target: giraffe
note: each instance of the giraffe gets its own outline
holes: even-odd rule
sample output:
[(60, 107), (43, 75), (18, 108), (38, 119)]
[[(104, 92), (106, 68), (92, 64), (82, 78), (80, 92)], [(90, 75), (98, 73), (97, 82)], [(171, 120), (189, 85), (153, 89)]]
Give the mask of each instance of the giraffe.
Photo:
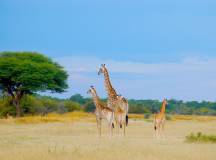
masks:
[(154, 124), (155, 134), (157, 137), (158, 139), (158, 135), (160, 131), (164, 129), (165, 121), (166, 116), (165, 118), (165, 112), (166, 106), (168, 103), (166, 99), (164, 99), (162, 103), (162, 106), (160, 112), (154, 115)]
[(105, 65), (106, 64), (102, 64), (99, 70), (98, 75), (103, 74), (104, 76), (104, 83), (106, 91), (107, 91), (108, 97), (107, 105), (108, 107), (113, 109), (115, 114), (115, 119), (117, 126), (118, 132), (119, 134), (119, 128), (122, 128), (123, 125), (123, 132), (125, 136), (125, 129), (128, 124), (128, 112), (129, 106), (127, 100), (122, 96), (117, 94), (111, 83), (108, 71)]
[(107, 120), (110, 133), (110, 138), (112, 135), (112, 131), (114, 127), (114, 114), (113, 110), (107, 107), (100, 99), (97, 94), (96, 90), (92, 85), (89, 90), (88, 89), (87, 93), (92, 95), (93, 101), (95, 105), (96, 108), (95, 111), (96, 118), (98, 131), (99, 133), (100, 138), (101, 136), (101, 125), (102, 119), (106, 119)]

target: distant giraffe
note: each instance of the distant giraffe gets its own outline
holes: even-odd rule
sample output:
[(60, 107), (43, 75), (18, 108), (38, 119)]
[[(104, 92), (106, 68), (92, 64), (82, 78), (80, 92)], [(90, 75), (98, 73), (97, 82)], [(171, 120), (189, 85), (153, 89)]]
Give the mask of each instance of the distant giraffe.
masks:
[(102, 119), (106, 119), (108, 123), (108, 125), (110, 132), (110, 136), (112, 136), (112, 130), (114, 127), (114, 114), (113, 110), (107, 107), (100, 99), (97, 94), (96, 90), (92, 85), (89, 90), (88, 89), (87, 93), (92, 95), (94, 104), (95, 104), (96, 110), (95, 108), (95, 112), (97, 124), (98, 131), (100, 136), (101, 136), (101, 123)]
[(156, 136), (158, 137), (159, 131), (160, 133), (163, 128), (164, 130), (165, 120), (166, 116), (165, 118), (165, 113), (166, 105), (168, 104), (166, 99), (164, 99), (162, 103), (162, 105), (161, 109), (159, 113), (155, 114), (154, 119), (154, 127)]
[(129, 108), (127, 100), (123, 97), (118, 95), (117, 94), (115, 90), (112, 86), (109, 75), (108, 71), (105, 65), (106, 64), (102, 64), (99, 70), (98, 75), (103, 74), (104, 74), (104, 81), (105, 86), (108, 96), (108, 102), (107, 100), (108, 107), (113, 109), (115, 113), (115, 118), (117, 126), (118, 131), (119, 133), (119, 128), (122, 128), (123, 125), (124, 134), (125, 136), (125, 129), (128, 124), (128, 110)]

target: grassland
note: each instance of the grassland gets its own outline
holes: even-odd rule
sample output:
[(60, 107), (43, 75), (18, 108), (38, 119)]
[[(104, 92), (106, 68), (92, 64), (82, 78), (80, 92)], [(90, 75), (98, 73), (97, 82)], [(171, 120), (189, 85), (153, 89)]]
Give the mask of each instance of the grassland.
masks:
[(159, 160), (214, 160), (216, 156), (216, 144), (199, 144), (187, 143), (185, 140), (185, 136), (193, 132), (195, 133), (200, 132), (207, 134), (216, 134), (216, 122), (215, 117), (183, 117), (179, 118), (172, 117), (173, 120), (166, 122), (165, 133), (165, 138), (158, 140), (153, 138), (153, 128), (151, 120), (144, 120), (141, 115), (132, 115), (128, 116), (131, 117), (126, 137), (120, 137), (115, 134), (111, 139), (108, 137), (106, 123), (103, 123), (103, 133), (101, 138), (98, 137), (94, 117), (92, 114), (88, 114), (76, 112), (63, 115), (52, 114), (45, 117), (33, 117), (29, 116), (21, 119), (4, 119), (0, 120), (0, 160), (82, 160), (94, 160), (98, 159), (107, 160)]

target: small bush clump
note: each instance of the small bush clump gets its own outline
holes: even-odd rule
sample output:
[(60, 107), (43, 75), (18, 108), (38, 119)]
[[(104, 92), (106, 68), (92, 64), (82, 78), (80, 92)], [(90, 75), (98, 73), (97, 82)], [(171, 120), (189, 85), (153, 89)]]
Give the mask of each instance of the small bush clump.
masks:
[(207, 135), (203, 134), (200, 132), (196, 133), (198, 134), (191, 133), (190, 135), (186, 136), (186, 141), (192, 143), (216, 143), (216, 135)]
[(145, 113), (144, 115), (144, 119), (149, 119), (151, 115), (150, 113)]
[(172, 120), (172, 119), (171, 115), (166, 115), (166, 120)]

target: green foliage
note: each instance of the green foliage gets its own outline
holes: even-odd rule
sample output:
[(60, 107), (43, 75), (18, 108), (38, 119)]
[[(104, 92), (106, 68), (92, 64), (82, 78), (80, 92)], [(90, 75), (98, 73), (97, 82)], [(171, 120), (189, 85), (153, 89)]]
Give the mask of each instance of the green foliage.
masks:
[(1, 98), (0, 101), (0, 117), (4, 117), (8, 114), (13, 115), (15, 115), (16, 111), (14, 107), (12, 106), (11, 102), (11, 98), (9, 97), (4, 97), (6, 98)]
[(84, 97), (79, 94), (74, 94), (76, 95), (73, 95), (69, 98), (70, 100), (78, 103), (83, 105), (84, 104), (88, 101), (89, 100), (87, 100), (84, 98), (82, 98)]
[(43, 110), (42, 109), (44, 106), (43, 102), (33, 96), (29, 95), (25, 95), (21, 101), (21, 107), (23, 111), (24, 114), (32, 114), (39, 113)]
[[(74, 111), (81, 110), (81, 108), (80, 104), (77, 103), (70, 100), (60, 100), (58, 99), (45, 96), (25, 95), (21, 101), (21, 108), (23, 112), (24, 116), (25, 114), (38, 115), (45, 115), (52, 112), (61, 113), (70, 112)], [(11, 101), (10, 97), (8, 97), (5, 99), (1, 98), (0, 101), (0, 117), (6, 117), (6, 116), (9, 112), (9, 115), (14, 116), (16, 115), (16, 111), (14, 107), (11, 105)]]
[(192, 143), (216, 143), (216, 135), (207, 135), (203, 134), (200, 132), (196, 133), (198, 134), (191, 133), (190, 135), (186, 136), (186, 141)]
[(132, 113), (154, 113), (158, 110), (159, 110), (161, 103), (159, 101), (155, 100), (129, 100), (129, 112)]
[[(174, 114), (193, 115), (191, 114), (200, 115), (216, 115), (216, 102), (205, 102), (207, 101), (199, 102), (193, 101), (189, 102), (185, 102), (177, 100), (171, 99), (172, 100), (168, 100), (168, 104), (166, 108), (166, 113), (170, 114)], [(131, 99), (133, 100), (129, 100), (129, 113), (146, 114), (150, 114), (159, 112), (162, 104), (163, 103), (157, 100), (137, 100)], [(84, 111), (90, 112), (94, 111), (95, 107), (91, 99), (92, 98), (85, 98), (80, 95), (81, 94), (76, 94), (70, 97), (70, 99), (78, 103), (83, 106)], [(172, 117), (168, 116), (165, 118), (170, 119)], [(106, 99), (103, 100), (106, 101)]]
[(81, 108), (79, 103), (71, 101), (72, 100), (66, 100), (65, 102), (64, 100), (64, 105), (68, 113), (69, 112), (77, 110), (80, 110)]
[[(68, 75), (61, 66), (54, 62), (50, 59), (41, 54), (37, 53), (29, 52), (0, 52), (0, 88), (3, 92), (7, 92), (12, 98), (13, 104), (16, 108), (17, 117), (21, 115), (21, 108), (20, 106), (21, 100), (25, 94), (34, 93), (41, 91), (46, 91), (57, 92), (61, 93), (68, 87), (66, 82)], [(24, 109), (24, 113), (28, 112), (29, 113), (35, 112), (34, 109), (36, 108), (28, 108), (28, 103), (37, 103), (32, 100), (29, 97), (28, 101), (23, 102)]]
[(166, 114), (166, 120), (172, 120), (172, 117), (171, 116)]
[(65, 72), (61, 66), (54, 62), (50, 59), (42, 55), (42, 54), (30, 52), (1, 52), (0, 55), (0, 83), (3, 90), (8, 88), (6, 86), (10, 85), (12, 89), (17, 90), (22, 90), (26, 92), (29, 92), (44, 91), (48, 90), (56, 92), (63, 92), (67, 87), (66, 81), (67, 77), (67, 73)]
[(87, 112), (94, 112), (95, 110), (95, 106), (92, 100), (90, 100), (86, 102), (83, 106), (84, 111)]

